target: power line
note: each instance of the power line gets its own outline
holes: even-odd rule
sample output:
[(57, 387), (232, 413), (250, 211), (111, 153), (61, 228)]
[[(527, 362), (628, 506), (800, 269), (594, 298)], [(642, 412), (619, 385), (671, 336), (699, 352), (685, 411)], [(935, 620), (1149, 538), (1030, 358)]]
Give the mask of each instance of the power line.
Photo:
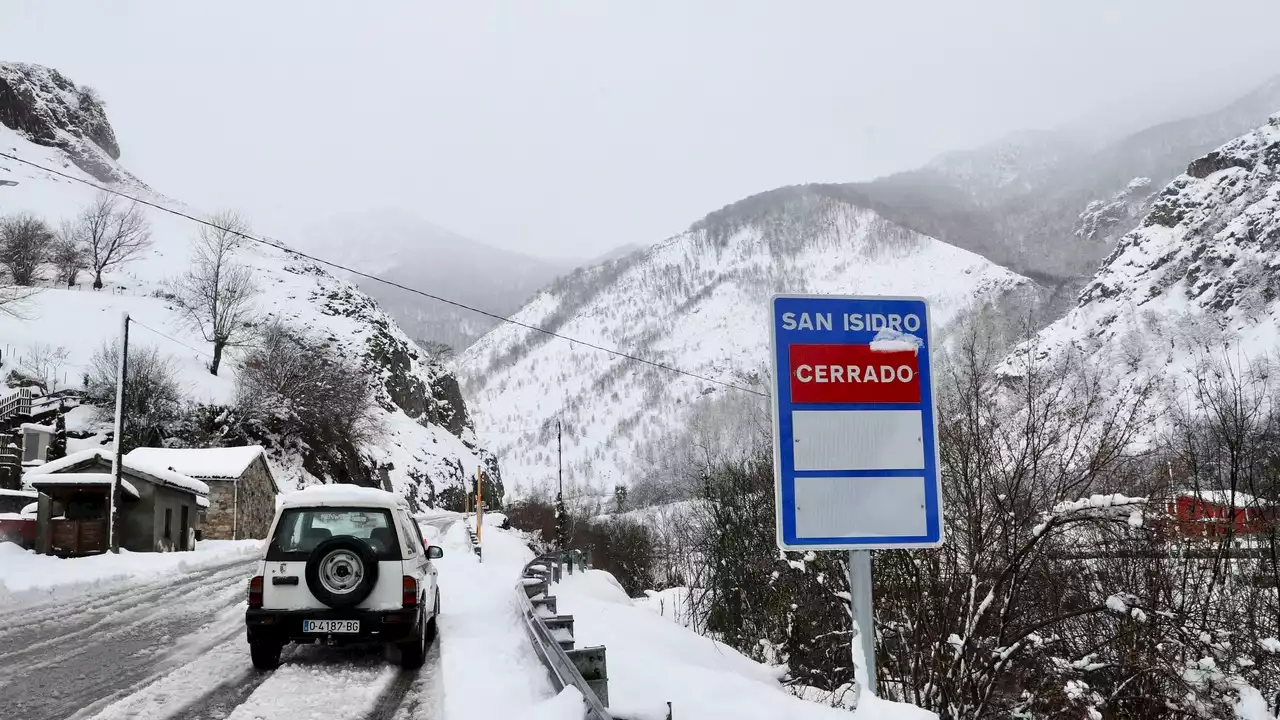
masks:
[(130, 322), (168, 340), (206, 357), (213, 359), (212, 355), (206, 352), (193, 347), (181, 341), (140, 322), (130, 316), (129, 321)]
[[(417, 289), (292, 249), (280, 243), (246, 234), (175, 209), (104, 186), (5, 152), (0, 152), (0, 156), (52, 174), (185, 219), (303, 258), (371, 280), (497, 320), (632, 361), (762, 397), (769, 397), (765, 393), (743, 386), (715, 379), (669, 365), (571, 337)], [(664, 247), (674, 243), (677, 238), (672, 238)]]

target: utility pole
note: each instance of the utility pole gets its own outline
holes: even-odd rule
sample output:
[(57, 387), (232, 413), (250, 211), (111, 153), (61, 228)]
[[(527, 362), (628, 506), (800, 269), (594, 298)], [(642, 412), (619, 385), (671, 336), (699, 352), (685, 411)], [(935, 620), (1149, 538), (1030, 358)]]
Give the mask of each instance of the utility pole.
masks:
[(108, 548), (113, 553), (119, 553), (118, 509), (122, 472), (122, 439), (124, 427), (124, 411), (128, 357), (129, 314), (125, 311), (122, 315), (121, 340), (116, 393), (116, 403), (114, 423), (114, 453), (111, 483), (109, 493), (107, 524)]
[(562, 427), (561, 422), (558, 418), (557, 423), (558, 482), (558, 489), (556, 505), (556, 543), (558, 552), (563, 552), (565, 543), (564, 530), (567, 525), (567, 521), (563, 499), (563, 470), (562, 447)]
[(475, 504), (476, 512), (476, 551), (479, 561), (483, 563), (482, 548), (483, 499), (483, 489), (482, 485), (483, 479), (481, 467), (478, 466), (476, 472), (476, 500)]

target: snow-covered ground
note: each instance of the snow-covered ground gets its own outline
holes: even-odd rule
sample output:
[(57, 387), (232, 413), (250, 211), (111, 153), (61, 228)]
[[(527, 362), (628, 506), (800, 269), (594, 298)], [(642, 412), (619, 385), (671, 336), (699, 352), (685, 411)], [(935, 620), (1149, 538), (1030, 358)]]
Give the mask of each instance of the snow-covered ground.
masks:
[(118, 554), (109, 553), (85, 557), (65, 559), (36, 553), (11, 543), (0, 543), (0, 607), (52, 599), (65, 599), (75, 594), (117, 583), (144, 581), (164, 576), (176, 577), (191, 571), (232, 561), (238, 558), (247, 559), (261, 552), (261, 540), (205, 540), (198, 543), (193, 552), (136, 553), (123, 550)]
[(777, 681), (782, 671), (756, 662), (727, 646), (697, 634), (651, 610), (653, 601), (632, 602), (610, 574), (596, 570), (566, 576), (550, 590), (557, 597), (559, 613), (574, 615), (575, 639), (580, 646), (605, 645), (608, 671), (610, 708), (633, 720), (660, 720), (666, 716), (666, 702), (671, 702), (673, 716), (707, 720), (774, 720), (781, 717), (796, 720), (848, 720), (852, 717), (869, 720), (924, 720), (935, 716), (916, 707), (871, 699), (854, 713), (803, 700), (788, 693)]

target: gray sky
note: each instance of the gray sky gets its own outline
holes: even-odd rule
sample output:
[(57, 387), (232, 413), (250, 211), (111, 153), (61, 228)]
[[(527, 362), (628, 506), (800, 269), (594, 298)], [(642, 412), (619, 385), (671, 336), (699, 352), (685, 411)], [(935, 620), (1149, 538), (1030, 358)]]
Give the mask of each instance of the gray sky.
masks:
[(1280, 5), (1272, 0), (1073, 0), (1067, 3), (1020, 0), (840, 0), (600, 1), (304, 2), (0, 0), (1, 59), (46, 63), (101, 91), (121, 141), (124, 164), (157, 189), (199, 208), (237, 207), (281, 239), (330, 212), (396, 206), (478, 240), (543, 256), (591, 256), (627, 242), (657, 242), (709, 211), (753, 193), (790, 183), (865, 179), (920, 164), (941, 151), (979, 144), (1018, 128), (1053, 126), (1103, 104), (1120, 103), (1158, 115), (1181, 99), (1227, 94), (1280, 70), (1280, 46), (1273, 41)]

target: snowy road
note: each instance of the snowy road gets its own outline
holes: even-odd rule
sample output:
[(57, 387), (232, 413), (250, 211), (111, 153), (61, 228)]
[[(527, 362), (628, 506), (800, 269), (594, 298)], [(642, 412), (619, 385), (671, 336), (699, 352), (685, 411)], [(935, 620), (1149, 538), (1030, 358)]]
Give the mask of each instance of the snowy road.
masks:
[(0, 612), (0, 717), (30, 720), (273, 720), (425, 720), (505, 718), (552, 696), (546, 677), (524, 635), (512, 602), (512, 587), (528, 551), (516, 542), (495, 546), (483, 565), (473, 556), (463, 525), (446, 518), (424, 521), (423, 533), (444, 547), (447, 555), (438, 562), (442, 595), (440, 633), (422, 670), (405, 673), (379, 649), (290, 646), (283, 651), (281, 668), (267, 674), (253, 670), (244, 636), (245, 591), (254, 560), (241, 556), (161, 579), (112, 586), (68, 601), (48, 602)]

